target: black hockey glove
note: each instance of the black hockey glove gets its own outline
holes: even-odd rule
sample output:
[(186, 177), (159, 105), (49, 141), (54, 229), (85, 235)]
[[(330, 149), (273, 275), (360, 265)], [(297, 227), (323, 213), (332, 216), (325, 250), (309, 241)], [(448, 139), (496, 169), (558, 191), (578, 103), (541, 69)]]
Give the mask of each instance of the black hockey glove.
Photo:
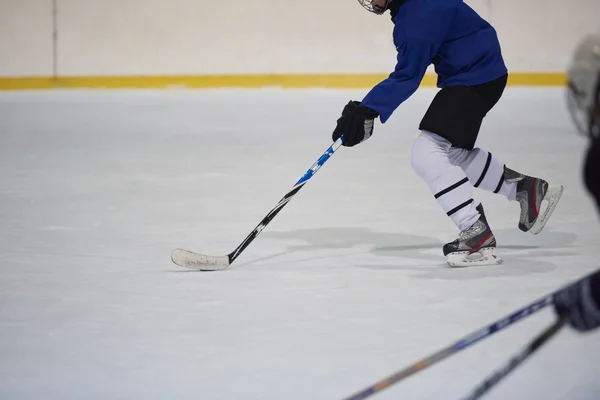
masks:
[(344, 108), (341, 116), (337, 121), (337, 125), (332, 135), (333, 141), (337, 141), (343, 134), (344, 138), (343, 146), (348, 147), (352, 147), (366, 140), (372, 135), (374, 126), (374, 119), (380, 115), (377, 112), (369, 108), (363, 106), (357, 101), (350, 101)]
[(600, 271), (589, 277), (575, 283), (560, 291), (555, 297), (554, 308), (557, 315), (567, 317), (571, 326), (576, 330), (582, 332), (586, 332), (594, 329), (600, 327)]

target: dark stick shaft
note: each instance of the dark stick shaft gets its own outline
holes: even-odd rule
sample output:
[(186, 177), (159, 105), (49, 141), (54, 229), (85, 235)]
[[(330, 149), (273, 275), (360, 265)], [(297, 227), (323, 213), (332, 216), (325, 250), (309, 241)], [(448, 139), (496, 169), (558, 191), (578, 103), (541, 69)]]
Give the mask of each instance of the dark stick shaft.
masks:
[[(417, 362), (402, 370), (397, 372), (358, 392), (349, 397), (347, 397), (343, 400), (361, 400), (367, 398), (412, 375), (447, 358), (448, 357), (474, 344), (511, 325), (554, 303), (554, 299), (557, 293), (575, 283), (571, 283), (532, 303), (484, 328), (470, 334), (451, 345)], [(580, 282), (597, 273), (597, 270), (577, 280)]]
[(509, 360), (510, 361), (496, 371), (477, 387), (466, 397), (462, 400), (478, 400), (493, 387), (506, 377), (554, 336), (565, 325), (565, 320), (560, 319), (540, 333), (536, 338), (517, 354)]
[(449, 346), (374, 384), (343, 400), (361, 400), (369, 397), (376, 393), (381, 391), (394, 384), (409, 377), (418, 372), (423, 370), (480, 341), (530, 315), (553, 303), (553, 295), (548, 296), (533, 303), (496, 322), (469, 335)]

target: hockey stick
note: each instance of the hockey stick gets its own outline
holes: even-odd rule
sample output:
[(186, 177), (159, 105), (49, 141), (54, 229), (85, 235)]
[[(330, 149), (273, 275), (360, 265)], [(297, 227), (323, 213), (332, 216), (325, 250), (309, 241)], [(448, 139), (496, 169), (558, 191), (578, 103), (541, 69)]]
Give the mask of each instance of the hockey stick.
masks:
[(343, 400), (361, 400), (371, 396), (408, 377), (430, 366), (431, 366), (497, 332), (530, 315), (553, 303), (554, 294), (543, 298), (488, 326), (472, 333), (449, 346), (378, 382), (355, 394)]
[(306, 183), (317, 172), (342, 144), (344, 138), (342, 136), (331, 145), (313, 165), (296, 183), (291, 189), (279, 202), (263, 219), (237, 248), (226, 256), (214, 256), (204, 255), (181, 249), (176, 249), (172, 251), (171, 258), (176, 265), (187, 268), (205, 271), (212, 271), (223, 270), (229, 267), (233, 262), (241, 253), (260, 233)]
[(344, 398), (344, 400), (361, 400), (369, 397), (410, 376), (431, 366), (464, 349), (521, 320), (554, 303), (554, 299), (556, 295), (566, 288), (588, 278), (593, 275), (599, 272), (595, 271), (569, 284), (565, 285), (552, 293), (542, 298), (488, 326), (470, 334), (451, 345), (425, 358), (402, 370), (395, 373), (380, 381), (349, 397)]
[(566, 319), (559, 319), (542, 332), (532, 341), (518, 353), (510, 359), (508, 363), (499, 369), (491, 375), (467, 396), (462, 400), (478, 400), (493, 387), (508, 375), (547, 342), (557, 333), (559, 332), (566, 322)]

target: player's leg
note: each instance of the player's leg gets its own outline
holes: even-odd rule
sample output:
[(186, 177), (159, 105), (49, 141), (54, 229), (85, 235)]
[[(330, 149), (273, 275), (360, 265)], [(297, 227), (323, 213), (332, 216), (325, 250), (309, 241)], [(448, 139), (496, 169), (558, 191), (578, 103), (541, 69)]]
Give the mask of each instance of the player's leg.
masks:
[(591, 142), (586, 152), (583, 175), (584, 175), (584, 182), (588, 191), (594, 198), (599, 212), (600, 210), (600, 78), (595, 93), (595, 102), (592, 111), (590, 122), (589, 134)]
[(598, 211), (600, 211), (600, 141), (600, 137), (596, 137), (591, 140), (590, 145), (587, 150), (583, 171), (585, 185), (587, 190), (592, 196), (595, 201)]
[(451, 164), (448, 157), (448, 150), (451, 145), (447, 140), (431, 132), (422, 131), (413, 143), (411, 154), (411, 165), (416, 174), (423, 179), (442, 208), (460, 230), (465, 231), (480, 218), (473, 199), (473, 189), (462, 169)]
[(449, 150), (449, 159), (452, 164), (461, 168), (465, 173), (474, 187), (503, 195), (508, 199), (512, 201), (516, 200), (517, 183), (505, 180), (505, 165), (498, 157), (483, 149), (477, 148), (469, 150), (454, 147)]
[[(521, 210), (518, 226), (522, 231), (537, 234), (542, 230), (555, 208), (563, 192), (563, 186), (550, 186), (546, 180), (536, 177), (526, 175), (509, 168), (495, 155), (481, 148), (473, 148), (475, 141), (466, 141), (450, 149), (449, 154), (451, 163), (460, 167), (464, 170), (470, 181), (476, 187), (488, 191), (501, 194), (511, 201), (519, 201)], [(479, 106), (473, 105), (482, 118), (492, 109), (501, 97), (506, 83), (503, 78), (489, 83), (472, 87), (479, 100)]]
[(448, 263), (452, 266), (483, 265), (497, 264), (503, 261), (495, 254), (496, 240), (487, 222), (482, 205), (474, 201), (472, 196), (473, 188), (465, 171), (450, 162), (449, 153), (453, 146), (475, 141), (484, 111), (473, 113), (471, 105), (479, 103), (476, 95), (469, 87), (453, 87), (443, 89), (437, 94), (420, 125), (421, 133), (415, 141), (412, 150), (412, 166), (416, 173), (423, 179), (442, 208), (458, 227), (461, 232), (458, 238), (444, 246), (443, 251)]
[(423, 179), (442, 208), (455, 224), (461, 232), (459, 238), (445, 245), (443, 251), (449, 265), (454, 266), (481, 265), (497, 264), (502, 261), (495, 253), (496, 241), (485, 217), (483, 206), (473, 200), (473, 188), (463, 170), (459, 167), (452, 165), (448, 157), (448, 150), (451, 146), (450, 142), (440, 136), (430, 132), (422, 131), (414, 142), (411, 154), (411, 163), (414, 171)]
[(563, 190), (562, 186), (552, 187), (544, 179), (523, 174), (506, 167), (496, 156), (489, 152), (479, 148), (469, 151), (464, 149), (452, 148), (449, 153), (451, 163), (463, 169), (474, 187), (504, 195), (509, 201), (518, 201), (521, 206), (521, 211), (518, 226), (523, 232), (539, 233), (544, 227), (561, 196)]

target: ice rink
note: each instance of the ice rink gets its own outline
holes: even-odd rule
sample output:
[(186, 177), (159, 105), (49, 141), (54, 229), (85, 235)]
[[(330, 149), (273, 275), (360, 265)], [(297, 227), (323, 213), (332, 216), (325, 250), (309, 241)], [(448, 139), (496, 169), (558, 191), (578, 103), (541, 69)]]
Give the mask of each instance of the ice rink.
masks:
[[(340, 148), (227, 271), (210, 273), (183, 270), (171, 263), (170, 252), (177, 247), (220, 256), (233, 250), (331, 144), (331, 133), (345, 103), (363, 98), (365, 90), (63, 91), (0, 93), (0, 399), (266, 399), (341, 399), (401, 369), (600, 267), (600, 220), (583, 186), (580, 174), (586, 141), (576, 134), (566, 110), (562, 89), (510, 88), (485, 122), (478, 143), (512, 168), (565, 186), (564, 196), (542, 234), (535, 236), (518, 231), (519, 204), (477, 189), (474, 198), (483, 202), (504, 262), (500, 266), (449, 269), (440, 247), (459, 233), (410, 166), (410, 151), (420, 120), (436, 90), (423, 88), (397, 110), (387, 125), (376, 124), (373, 138), (354, 148)], [(600, 398), (600, 332), (582, 336), (567, 328), (487, 395), (485, 399), (591, 400)], [(376, 395), (374, 399), (460, 399), (556, 318), (548, 308)]]

